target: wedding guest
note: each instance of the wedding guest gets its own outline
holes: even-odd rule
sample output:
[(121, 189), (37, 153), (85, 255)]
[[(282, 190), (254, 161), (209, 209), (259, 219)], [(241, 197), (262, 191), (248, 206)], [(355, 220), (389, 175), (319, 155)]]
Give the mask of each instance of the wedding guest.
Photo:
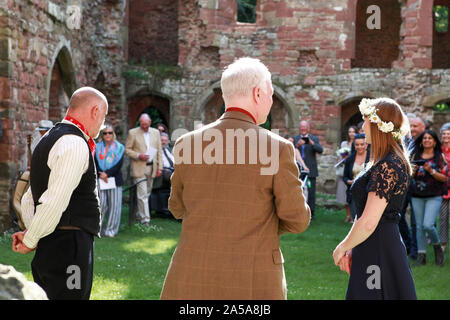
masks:
[(440, 209), (439, 216), (439, 235), (443, 251), (445, 252), (448, 243), (449, 233), (449, 228), (448, 230), (449, 222), (449, 212), (450, 190), (450, 171), (448, 165), (450, 162), (450, 122), (447, 122), (442, 126), (440, 130), (442, 138), (442, 151), (445, 156), (447, 163), (447, 192), (443, 196), (442, 204)]
[(114, 185), (105, 189), (99, 188), (99, 195), (102, 213), (101, 232), (101, 236), (112, 237), (117, 235), (119, 230), (121, 218), (122, 206), (122, 191), (123, 179), (121, 170), (123, 162), (125, 149), (123, 144), (116, 140), (116, 135), (112, 126), (108, 125), (101, 131), (100, 141), (97, 144), (96, 148), (95, 159), (98, 175), (100, 179), (107, 183), (114, 177)]
[(411, 195), (411, 200), (417, 227), (417, 234), (418, 256), (415, 266), (426, 265), (426, 248), (427, 244), (426, 235), (429, 237), (434, 248), (435, 260), (436, 265), (442, 266), (444, 262), (444, 257), (438, 233), (435, 224), (436, 219), (441, 207), (443, 195), (447, 193), (445, 186), (447, 178), (447, 165), (445, 157), (442, 151), (441, 144), (437, 135), (434, 131), (428, 129), (416, 138), (411, 158), (414, 168), (410, 189)]
[(362, 99), (359, 108), (364, 118), (363, 128), (365, 133), (367, 142), (372, 144), (370, 159), (370, 163), (356, 179), (351, 188), (357, 214), (353, 226), (345, 238), (336, 248), (333, 253), (334, 263), (350, 275), (347, 291), (346, 298), (362, 300), (381, 299), (393, 300), (406, 299), (417, 299), (414, 282), (408, 260), (405, 247), (402, 241), (397, 224), (400, 218), (399, 212), (404, 200), (409, 183), (409, 177), (411, 170), (403, 139), (409, 129), (407, 119), (400, 107), (394, 100), (388, 98)]
[(311, 218), (313, 221), (315, 214), (316, 188), (316, 178), (318, 177), (317, 154), (323, 154), (323, 148), (320, 144), (318, 137), (310, 134), (310, 126), (308, 121), (302, 120), (300, 123), (299, 131), (299, 135), (294, 137), (294, 145), (300, 152), (301, 156), (308, 167), (310, 171), (308, 177), (309, 181), (308, 196), (308, 204), (311, 210)]
[(168, 134), (168, 128), (162, 123), (158, 123), (157, 127), (156, 125), (157, 128), (160, 132), (160, 134), (164, 133)]
[[(129, 130), (125, 148), (126, 155), (131, 158), (131, 174), (134, 183), (137, 183), (137, 206), (138, 210), (136, 215), (138, 222), (145, 226), (149, 226), (151, 218), (148, 200), (152, 190), (154, 178), (159, 177), (162, 173), (163, 166), (160, 134), (159, 130), (151, 127), (152, 120), (148, 114), (144, 113), (139, 117), (139, 127)], [(147, 182), (139, 182), (145, 180)]]
[(354, 180), (364, 168), (369, 161), (370, 152), (367, 151), (367, 145), (366, 140), (364, 134), (355, 134), (354, 140), (355, 152), (353, 153), (346, 159), (343, 177), (342, 179), (345, 184), (347, 188), (346, 193), (346, 201), (350, 208), (351, 212), (351, 217), (349, 221), (345, 221), (352, 223), (355, 218), (356, 210), (354, 202), (352, 202), (351, 189), (351, 185), (353, 184)]
[[(97, 137), (108, 110), (108, 104), (105, 96), (95, 88), (83, 87), (74, 92), (70, 100), (68, 111), (63, 121), (57, 124), (45, 135), (40, 140), (33, 152), (30, 171), (30, 187), (22, 199), (22, 210), (26, 231), (13, 234), (13, 251), (26, 253), (36, 250), (31, 266), (34, 281), (45, 290), (49, 299), (89, 299), (93, 282), (94, 244), (94, 236), (99, 236), (101, 215), (97, 189), (97, 177), (94, 160), (95, 143), (93, 139)], [(78, 284), (74, 287), (67, 285), (74, 272), (74, 265), (78, 273)]]
[(160, 217), (169, 218), (173, 218), (173, 217), (168, 208), (168, 201), (170, 194), (171, 184), (170, 179), (172, 174), (174, 170), (174, 159), (173, 155), (168, 146), (169, 144), (169, 138), (167, 134), (163, 132), (161, 135), (161, 140), (163, 164), (163, 168), (161, 176), (155, 179), (154, 185), (150, 200), (151, 206), (151, 210), (156, 212), (154, 213)]
[(343, 180), (344, 172), (345, 160), (354, 150), (354, 139), (358, 129), (356, 126), (349, 126), (347, 133), (347, 140), (342, 141), (340, 145), (340, 150), (348, 150), (348, 152), (339, 152), (339, 158), (337, 162), (341, 164), (336, 168), (337, 183), (336, 198), (338, 202), (344, 204), (346, 209), (347, 214), (345, 222), (352, 222), (350, 207), (347, 198), (347, 185)]
[[(178, 245), (171, 260), (161, 294), (161, 299), (181, 300), (286, 300), (287, 296), (284, 261), (280, 248), (280, 235), (286, 233), (300, 233), (306, 230), (310, 221), (310, 211), (303, 195), (302, 184), (298, 177), (299, 171), (295, 162), (293, 145), (284, 139), (259, 126), (265, 123), (273, 102), (273, 90), (270, 71), (258, 59), (240, 58), (227, 67), (222, 74), (221, 87), (226, 108), (224, 113), (217, 121), (190, 132), (177, 139), (174, 149), (175, 169), (171, 179), (172, 189), (169, 201), (169, 209), (176, 218), (184, 220)], [(243, 156), (244, 163), (233, 165), (214, 162), (208, 164), (200, 158), (200, 165), (184, 159), (186, 154), (193, 154), (195, 140), (218, 131), (224, 138), (217, 146), (225, 159)], [(254, 131), (256, 139), (255, 143), (273, 146), (270, 153), (278, 165), (278, 170), (261, 171), (264, 160), (257, 156), (255, 164), (248, 161), (253, 144), (241, 148), (240, 143), (226, 143), (228, 133), (243, 138), (245, 133)], [(198, 152), (202, 155), (209, 145), (202, 144)]]

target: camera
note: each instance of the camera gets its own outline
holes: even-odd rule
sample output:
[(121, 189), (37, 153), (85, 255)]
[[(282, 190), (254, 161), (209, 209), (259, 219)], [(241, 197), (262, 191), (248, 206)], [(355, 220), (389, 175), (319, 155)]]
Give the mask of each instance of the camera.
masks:
[(422, 159), (423, 160), (413, 160), (412, 163), (415, 164), (419, 166), (423, 166), (427, 161)]
[(305, 144), (309, 144), (309, 137), (301, 137), (301, 140), (302, 138), (305, 142)]

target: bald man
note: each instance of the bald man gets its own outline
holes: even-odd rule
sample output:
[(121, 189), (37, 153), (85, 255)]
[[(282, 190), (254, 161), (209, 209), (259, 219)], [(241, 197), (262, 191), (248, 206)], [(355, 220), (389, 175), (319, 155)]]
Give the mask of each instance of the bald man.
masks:
[(22, 199), (21, 206), (26, 231), (13, 234), (13, 251), (25, 254), (37, 250), (31, 264), (34, 281), (45, 290), (49, 299), (89, 299), (93, 280), (93, 245), (94, 237), (99, 235), (101, 213), (97, 190), (97, 175), (93, 155), (95, 145), (93, 138), (97, 137), (105, 119), (108, 109), (108, 102), (104, 95), (94, 88), (83, 87), (73, 93), (66, 116), (41, 138), (33, 152), (30, 170), (30, 187)]
[(318, 137), (310, 134), (310, 126), (308, 122), (304, 120), (301, 120), (299, 128), (299, 135), (294, 137), (294, 144), (299, 150), (304, 161), (306, 165), (310, 171), (308, 177), (309, 181), (308, 192), (308, 204), (311, 210), (311, 220), (315, 219), (315, 203), (316, 183), (316, 179), (318, 175), (317, 154), (323, 154), (323, 148), (320, 144)]
[(426, 127), (426, 125), (422, 118), (418, 117), (414, 117), (416, 118), (411, 118), (409, 119), (410, 123), (411, 136), (414, 141), (419, 135), (425, 131)]
[[(134, 183), (138, 183), (137, 188), (137, 204), (138, 210), (136, 215), (138, 222), (145, 226), (149, 225), (151, 219), (149, 207), (149, 197), (151, 193), (153, 184), (153, 179), (161, 175), (163, 167), (162, 148), (159, 130), (151, 127), (152, 120), (148, 114), (144, 113), (139, 117), (139, 127), (129, 130), (125, 148), (127, 154), (131, 160), (131, 173)], [(139, 182), (145, 179), (147, 182)]]

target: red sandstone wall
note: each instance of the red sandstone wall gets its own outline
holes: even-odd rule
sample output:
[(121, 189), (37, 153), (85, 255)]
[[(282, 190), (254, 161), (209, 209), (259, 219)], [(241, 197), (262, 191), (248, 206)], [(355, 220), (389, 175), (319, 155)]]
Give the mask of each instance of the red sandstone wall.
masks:
[(132, 0), (129, 4), (129, 59), (137, 63), (144, 61), (147, 63), (161, 63), (171, 65), (176, 65), (178, 61), (178, 1), (154, 0)]

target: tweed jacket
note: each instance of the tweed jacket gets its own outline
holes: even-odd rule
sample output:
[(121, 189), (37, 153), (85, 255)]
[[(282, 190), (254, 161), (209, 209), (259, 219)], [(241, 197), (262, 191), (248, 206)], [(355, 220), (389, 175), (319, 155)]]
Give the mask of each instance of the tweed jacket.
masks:
[[(146, 162), (139, 160), (138, 156), (141, 154), (146, 153), (147, 149), (147, 146), (145, 142), (144, 134), (141, 128), (137, 127), (130, 130), (129, 131), (125, 147), (125, 152), (131, 160), (131, 176), (134, 178), (141, 178), (145, 176), (146, 168)], [(163, 168), (162, 150), (161, 143), (160, 134), (158, 130), (150, 127), (149, 129), (150, 133), (150, 146), (159, 150), (153, 160), (152, 171), (152, 178), (156, 178), (157, 169), (162, 170)]]
[[(169, 265), (160, 299), (228, 300), (237, 299), (287, 299), (287, 292), (282, 253), (279, 244), (280, 235), (284, 233), (300, 233), (306, 229), (310, 221), (310, 211), (303, 194), (298, 168), (294, 159), (294, 147), (290, 142), (275, 134), (254, 124), (250, 117), (238, 111), (229, 111), (213, 123), (180, 137), (174, 146), (175, 170), (171, 178), (172, 188), (169, 200), (169, 209), (175, 217), (182, 220), (182, 229), (178, 245)], [(248, 143), (244, 150), (237, 147), (237, 138), (231, 146), (226, 144), (226, 132), (231, 129), (253, 130), (258, 133), (257, 137), (258, 150), (266, 143), (268, 149), (271, 143), (278, 146), (278, 152), (273, 152), (274, 159), (278, 164), (278, 170), (271, 174), (261, 174), (261, 168), (270, 166), (258, 157), (256, 163), (249, 161), (250, 148)], [(233, 152), (229, 159), (237, 160), (233, 163), (228, 162), (207, 164), (189, 163), (179, 160), (195, 148), (195, 141), (203, 141), (200, 148), (205, 154), (210, 151), (212, 140), (222, 147), (224, 160)], [(209, 133), (219, 132), (223, 134), (223, 139), (205, 139)], [(245, 153), (246, 161), (243, 165), (237, 161), (240, 152)], [(191, 160), (196, 156), (192, 153)]]

